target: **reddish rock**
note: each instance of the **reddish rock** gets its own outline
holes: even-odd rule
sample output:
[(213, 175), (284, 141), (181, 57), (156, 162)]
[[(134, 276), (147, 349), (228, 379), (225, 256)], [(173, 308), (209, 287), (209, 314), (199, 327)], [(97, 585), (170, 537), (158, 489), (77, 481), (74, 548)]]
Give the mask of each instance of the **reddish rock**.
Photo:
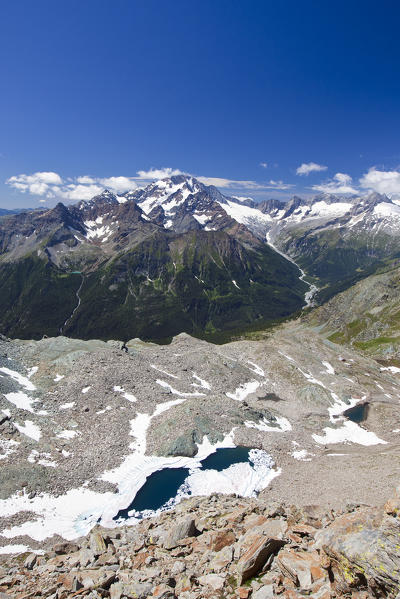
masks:
[(220, 576), (216, 574), (208, 574), (201, 576), (198, 580), (200, 584), (200, 585), (209, 587), (216, 591), (219, 591), (223, 589), (225, 582), (225, 578)]
[(237, 590), (237, 592), (239, 599), (248, 599), (252, 591), (253, 590), (249, 587), (239, 587)]
[(313, 582), (312, 570), (316, 577), (325, 578), (327, 574), (320, 567), (318, 552), (299, 552), (292, 549), (284, 549), (279, 554), (277, 558), (278, 565), (284, 575), (290, 577), (296, 586), (300, 586), (304, 590), (310, 590)]
[(68, 590), (73, 590), (74, 582), (76, 579), (76, 573), (72, 572), (68, 572), (66, 573), (62, 573), (57, 579), (57, 583), (62, 586)]
[(218, 572), (224, 569), (232, 562), (233, 556), (233, 548), (230, 546), (226, 546), (220, 551), (216, 553), (214, 557), (211, 561), (209, 565), (210, 569), (216, 572)]
[(252, 528), (257, 527), (265, 523), (268, 519), (266, 516), (253, 513), (245, 517), (244, 521), (244, 525), (247, 531), (248, 530)]
[(291, 527), (292, 532), (301, 536), (307, 536), (313, 538), (317, 530), (316, 528), (310, 525), (304, 524), (296, 524)]
[(292, 543), (292, 544), (300, 546), (302, 545), (302, 537), (296, 534), (292, 533), (288, 533), (287, 535), (287, 539), (289, 539)]
[(241, 584), (253, 576), (261, 571), (269, 556), (273, 554), (282, 547), (283, 543), (281, 540), (274, 538), (270, 538), (263, 535), (257, 535), (253, 542), (241, 557), (238, 562), (237, 567), (239, 578), (239, 583)]
[(135, 556), (133, 560), (132, 567), (135, 569), (139, 569), (144, 565), (146, 560), (151, 554), (148, 552), (141, 552)]
[(224, 548), (226, 546), (232, 545), (236, 541), (236, 537), (234, 533), (230, 530), (222, 529), (223, 530), (211, 531), (207, 531), (203, 533), (199, 536), (191, 539), (194, 551), (199, 552), (203, 551), (207, 549), (217, 552)]
[(231, 545), (236, 542), (236, 537), (234, 533), (230, 530), (220, 530), (222, 531), (217, 531), (211, 534), (210, 542), (209, 547), (212, 551), (218, 552), (225, 547)]
[(174, 593), (172, 588), (165, 584), (159, 584), (153, 589), (152, 596), (157, 599), (163, 599), (172, 598), (174, 597)]
[(396, 488), (396, 490), (394, 496), (389, 499), (386, 503), (384, 507), (384, 510), (386, 514), (399, 518), (400, 518), (400, 486)]
[(299, 594), (298, 592), (293, 589), (287, 589), (282, 593), (281, 597), (285, 599), (302, 599), (305, 597), (304, 596)]
[(226, 521), (229, 522), (237, 524), (238, 523), (242, 522), (247, 512), (245, 506), (239, 506), (239, 507), (232, 511), (227, 515), (226, 516)]
[(288, 528), (287, 521), (282, 518), (278, 518), (272, 519), (270, 518), (265, 522), (258, 527), (258, 530), (267, 536), (274, 537), (274, 538), (283, 539), (287, 532)]
[[(336, 583), (343, 592), (350, 592), (355, 589), (369, 591), (372, 596), (379, 587), (386, 596), (396, 596), (400, 591), (400, 554), (399, 549), (400, 527), (400, 518), (388, 514), (384, 509), (368, 508), (362, 508), (350, 513), (344, 514), (335, 519), (330, 525), (316, 534), (316, 547), (322, 549), (329, 556)], [(399, 496), (397, 495), (385, 508), (391, 511)]]

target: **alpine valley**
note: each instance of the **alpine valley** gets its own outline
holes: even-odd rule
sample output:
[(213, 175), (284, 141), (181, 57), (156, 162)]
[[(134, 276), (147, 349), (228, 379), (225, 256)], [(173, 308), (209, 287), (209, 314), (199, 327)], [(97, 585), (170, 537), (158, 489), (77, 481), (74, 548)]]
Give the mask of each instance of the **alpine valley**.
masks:
[[(400, 207), (384, 196), (373, 195), (362, 199), (322, 195), (306, 201), (296, 197), (286, 204), (273, 200), (260, 203), (224, 196), (215, 187), (206, 186), (190, 176), (176, 176), (153, 183), (145, 188), (117, 196), (107, 191), (91, 200), (67, 207), (60, 203), (54, 209), (3, 216), (0, 221), (0, 314), (0, 326), (4, 334), (28, 339), (61, 334), (80, 338), (127, 339), (135, 337), (157, 340), (168, 339), (181, 331), (212, 340), (223, 340), (248, 328), (258, 328), (296, 313), (302, 308), (306, 291), (319, 287), (318, 299), (324, 300), (384, 266), (399, 256)], [(303, 270), (301, 277), (294, 260)]]
[(178, 175), (120, 195), (107, 192), (73, 205), (0, 216), (0, 555), (0, 597), (75, 597), (217, 599), (225, 597), (265, 599), (400, 597), (400, 489), (393, 493), (399, 481), (400, 439), (400, 205), (383, 195), (295, 197), (286, 203), (227, 196), (190, 176)]

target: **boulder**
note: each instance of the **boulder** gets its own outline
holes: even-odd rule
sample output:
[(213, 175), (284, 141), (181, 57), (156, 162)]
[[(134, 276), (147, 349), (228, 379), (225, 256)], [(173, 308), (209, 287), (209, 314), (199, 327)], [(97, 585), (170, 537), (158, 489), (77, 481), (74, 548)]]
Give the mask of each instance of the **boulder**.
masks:
[(111, 570), (106, 570), (99, 569), (95, 570), (91, 570), (81, 571), (78, 576), (78, 579), (85, 589), (90, 589), (100, 587), (104, 589), (108, 589), (113, 581), (114, 581), (116, 576), (115, 572)]
[(300, 552), (293, 549), (283, 549), (277, 557), (277, 563), (283, 575), (291, 579), (295, 585), (306, 591), (311, 589), (313, 582), (322, 578), (327, 578), (325, 571), (320, 568), (320, 562), (317, 552)]
[(209, 566), (212, 571), (218, 572), (226, 568), (232, 562), (233, 556), (233, 550), (232, 546), (225, 546), (221, 551), (217, 552), (214, 557), (211, 561)]
[(87, 566), (95, 561), (95, 556), (93, 552), (91, 550), (87, 549), (81, 549), (79, 552), (79, 562), (82, 568)]
[(224, 586), (225, 582), (225, 578), (216, 574), (206, 574), (206, 575), (199, 577), (198, 582), (199, 580), (200, 585), (209, 587), (216, 591), (222, 590)]
[(111, 585), (109, 591), (110, 599), (119, 599), (124, 596), (133, 598), (138, 599), (145, 599), (151, 595), (152, 590), (152, 586), (150, 583), (142, 582), (118, 582)]
[(279, 550), (283, 546), (283, 541), (279, 539), (268, 537), (260, 534), (255, 536), (254, 540), (250, 546), (240, 558), (237, 564), (237, 569), (239, 581), (239, 585), (256, 574), (260, 572), (270, 556)]
[(98, 557), (99, 555), (107, 550), (107, 548), (105, 540), (101, 533), (97, 531), (90, 533), (89, 546), (95, 557)]
[(176, 547), (182, 539), (189, 537), (193, 537), (198, 532), (195, 525), (195, 521), (192, 517), (188, 517), (183, 519), (172, 527), (172, 528), (166, 535), (163, 543), (163, 547), (167, 549), (172, 549)]
[(32, 570), (37, 561), (37, 555), (33, 553), (32, 553), (25, 559), (24, 563), (24, 567), (28, 569), (28, 570)]
[(252, 599), (273, 599), (275, 596), (272, 583), (268, 585), (264, 585), (259, 589), (252, 595)]
[(384, 509), (362, 508), (339, 517), (327, 527), (317, 532), (315, 536), (317, 548), (322, 549), (326, 555), (336, 579), (340, 580), (340, 588), (345, 592), (355, 589), (368, 591), (373, 595), (377, 588), (381, 588), (387, 597), (396, 596), (400, 591), (400, 553), (399, 549), (400, 531), (400, 514), (397, 510), (397, 505), (400, 500), (400, 489), (397, 489), (396, 494), (386, 505)]
[(173, 589), (169, 586), (165, 584), (160, 584), (153, 588), (152, 594), (152, 598), (153, 597), (157, 599), (171, 599), (175, 597)]
[(53, 547), (54, 552), (58, 555), (63, 555), (79, 551), (79, 547), (76, 543), (66, 542), (62, 542), (57, 544)]

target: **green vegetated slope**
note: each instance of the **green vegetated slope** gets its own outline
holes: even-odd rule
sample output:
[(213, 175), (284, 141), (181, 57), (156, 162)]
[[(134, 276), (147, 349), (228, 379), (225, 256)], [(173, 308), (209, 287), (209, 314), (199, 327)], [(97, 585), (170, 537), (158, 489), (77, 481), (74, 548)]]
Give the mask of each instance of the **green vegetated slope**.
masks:
[(322, 331), (333, 342), (351, 345), (378, 359), (392, 360), (395, 364), (400, 358), (400, 262), (396, 259), (391, 267), (384, 271), (370, 276), (333, 298), (306, 317), (307, 321), (314, 325), (323, 326)]
[[(182, 332), (210, 338), (220, 331), (236, 330), (288, 316), (302, 307), (306, 285), (298, 279), (298, 269), (265, 245), (249, 248), (223, 232), (195, 231), (182, 235), (160, 232), (126, 252), (117, 255), (97, 269), (86, 272), (80, 294), (81, 304), (63, 332), (67, 335), (80, 338), (127, 339), (139, 336), (148, 339), (163, 339)], [(76, 306), (76, 293), (82, 278), (31, 255), (16, 262), (0, 264), (1, 302), (0, 327), (5, 335), (24, 338), (38, 338), (44, 334), (55, 335)]]
[(64, 273), (49, 262), (34, 256), (28, 256), (18, 261), (0, 264), (0, 329), (3, 334), (13, 337), (40, 339), (45, 334), (52, 336), (59, 334), (59, 329), (62, 324), (67, 319), (77, 302), (75, 294), (80, 282), (80, 276)]
[(296, 261), (316, 283), (320, 290), (317, 297), (320, 304), (359, 281), (369, 276), (388, 263), (391, 259), (400, 257), (400, 246), (398, 238), (382, 233), (375, 235), (370, 231), (354, 230), (343, 227), (310, 230), (300, 226), (285, 232), (285, 237), (280, 239), (280, 244), (284, 251), (293, 257)]

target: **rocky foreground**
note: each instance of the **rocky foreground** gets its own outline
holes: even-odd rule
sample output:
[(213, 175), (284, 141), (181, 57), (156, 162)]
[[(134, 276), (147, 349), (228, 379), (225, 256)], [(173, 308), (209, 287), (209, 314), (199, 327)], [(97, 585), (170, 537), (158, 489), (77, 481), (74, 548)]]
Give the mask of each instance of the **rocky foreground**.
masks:
[(3, 558), (0, 568), (0, 598), (12, 597), (19, 599), (42, 597), (57, 599), (80, 597), (122, 599), (171, 598), (178, 597), (184, 599), (236, 597), (243, 599), (268, 599), (276, 596), (292, 599), (308, 596), (317, 599), (339, 598), (366, 599), (370, 597), (400, 598), (400, 486), (394, 496), (381, 508), (349, 505), (341, 512), (327, 511), (316, 505), (299, 508), (232, 496), (213, 495), (207, 498), (193, 498), (182, 503), (173, 511), (160, 514), (157, 518), (144, 520), (138, 526), (110, 529), (98, 527), (80, 541), (59, 543), (50, 551), (42, 555), (32, 553)]

